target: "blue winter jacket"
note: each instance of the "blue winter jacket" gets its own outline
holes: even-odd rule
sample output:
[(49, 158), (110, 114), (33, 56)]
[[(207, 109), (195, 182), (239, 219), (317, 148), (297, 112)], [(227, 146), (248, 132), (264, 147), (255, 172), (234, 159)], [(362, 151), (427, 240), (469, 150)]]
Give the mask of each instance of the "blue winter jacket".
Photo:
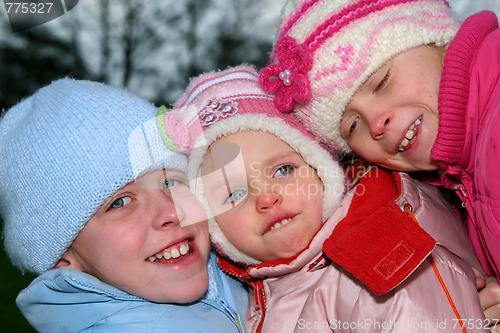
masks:
[(37, 331), (54, 333), (59, 332), (115, 332), (119, 333), (134, 332), (201, 332), (206, 333), (243, 332), (245, 312), (248, 300), (248, 293), (242, 284), (224, 274), (217, 266), (214, 255), (210, 255), (208, 267), (210, 278), (210, 286), (203, 298), (193, 303), (183, 305), (154, 303), (130, 294), (103, 282), (92, 276), (72, 269), (66, 268), (48, 271), (38, 277), (18, 295), (16, 302), (19, 308), (28, 321)]

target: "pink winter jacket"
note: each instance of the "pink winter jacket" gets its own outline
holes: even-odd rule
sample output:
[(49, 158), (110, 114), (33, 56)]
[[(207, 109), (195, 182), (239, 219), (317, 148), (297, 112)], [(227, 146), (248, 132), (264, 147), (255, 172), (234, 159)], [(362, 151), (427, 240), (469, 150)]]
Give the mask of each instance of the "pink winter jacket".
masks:
[(456, 190), (467, 212), (465, 219), (471, 241), (482, 266), (489, 275), (494, 275), (500, 279), (500, 109), (500, 31), (497, 18), (493, 12), (485, 11), (471, 16), (465, 21), (450, 45), (446, 54), (440, 88), (439, 105), (439, 128), (437, 138), (430, 155), (445, 171), (441, 178), (442, 186)]
[[(247, 310), (246, 327), (248, 332), (383, 332), (462, 332), (460, 324), (432, 266), (433, 260), (453, 302), (468, 332), (490, 332), (479, 301), (474, 274), (469, 265), (477, 266), (478, 262), (474, 255), (462, 223), (435, 187), (421, 183), (402, 173), (394, 173), (400, 195), (395, 202), (400, 207), (409, 206), (421, 226), (436, 239), (437, 244), (429, 257), (422, 262), (410, 276), (387, 294), (378, 297), (355, 278), (325, 256), (323, 249), (334, 229), (347, 214), (357, 188), (350, 190), (345, 196), (339, 209), (327, 220), (306, 249), (291, 259), (264, 263), (245, 269), (223, 258), (218, 258), (221, 268), (231, 274), (247, 281), (253, 289)], [(366, 259), (372, 254), (366, 253)]]

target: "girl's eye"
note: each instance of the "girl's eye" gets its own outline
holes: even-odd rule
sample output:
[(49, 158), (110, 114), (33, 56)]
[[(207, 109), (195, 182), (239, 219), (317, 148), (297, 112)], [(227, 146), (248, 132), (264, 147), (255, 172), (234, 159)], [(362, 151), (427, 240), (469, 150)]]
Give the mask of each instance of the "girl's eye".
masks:
[(352, 134), (356, 127), (359, 121), (359, 117), (356, 117), (352, 124), (351, 125), (349, 129), (349, 137)]
[(386, 74), (382, 79), (376, 86), (374, 90), (374, 93), (376, 93), (382, 90), (387, 82), (389, 78), (390, 74), (390, 70), (389, 72), (388, 70)]
[(283, 176), (292, 172), (295, 168), (295, 166), (289, 165), (284, 165), (280, 167), (279, 167), (277, 171), (275, 172), (275, 176)]
[(240, 200), (242, 198), (247, 194), (247, 191), (245, 190), (237, 190), (233, 192), (232, 192), (226, 200), (225, 203), (235, 202)]
[(120, 208), (130, 203), (131, 202), (131, 198), (127, 196), (119, 198), (112, 203), (110, 207), (110, 209), (115, 209)]

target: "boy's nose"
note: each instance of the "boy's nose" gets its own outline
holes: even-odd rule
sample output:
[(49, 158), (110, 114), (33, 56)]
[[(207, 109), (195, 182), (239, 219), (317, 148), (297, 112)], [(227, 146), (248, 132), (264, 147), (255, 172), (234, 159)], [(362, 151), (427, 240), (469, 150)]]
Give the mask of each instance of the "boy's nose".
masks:
[(172, 225), (178, 225), (184, 220), (185, 216), (185, 212), (179, 204), (176, 204), (174, 198), (170, 195), (164, 192), (164, 190), (159, 190), (156, 196), (152, 199), (154, 204), (157, 205), (158, 209), (157, 213), (158, 215), (155, 222), (155, 226), (163, 228)]

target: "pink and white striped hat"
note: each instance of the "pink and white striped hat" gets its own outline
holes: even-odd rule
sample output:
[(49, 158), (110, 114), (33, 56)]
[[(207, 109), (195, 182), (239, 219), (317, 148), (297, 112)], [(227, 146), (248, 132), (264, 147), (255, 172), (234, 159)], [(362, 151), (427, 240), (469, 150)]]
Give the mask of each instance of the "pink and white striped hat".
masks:
[(207, 73), (193, 79), (184, 93), (174, 105), (174, 109), (170, 111), (165, 110), (160, 125), (164, 140), (171, 149), (180, 150), (189, 154), (188, 176), (197, 197), (209, 215), (209, 228), (212, 242), (221, 252), (234, 261), (250, 265), (260, 263), (255, 259), (250, 257), (236, 249), (223, 234), (212, 215), (207, 201), (203, 195), (203, 184), (199, 176), (200, 166), (210, 145), (220, 138), (242, 131), (257, 130), (271, 133), (289, 145), (302, 156), (305, 162), (314, 168), (323, 183), (323, 217), (325, 221), (340, 204), (345, 188), (345, 177), (337, 160), (317, 142), (314, 138), (291, 113), (283, 113), (276, 109), (273, 102), (273, 96), (263, 91), (258, 82), (258, 74), (252, 66), (243, 65), (221, 71)]
[(421, 45), (432, 44), (443, 46), (450, 42), (458, 30), (458, 23), (446, 0), (289, 0), (283, 9), (282, 21), (272, 55), (271, 64), (260, 72), (260, 82), (265, 91), (276, 94), (275, 103), (277, 108), (284, 112), (293, 111), (312, 133), (333, 149), (348, 154), (350, 149), (340, 135), (340, 124), (344, 110), (357, 90), (376, 70), (393, 57), (404, 51)]

